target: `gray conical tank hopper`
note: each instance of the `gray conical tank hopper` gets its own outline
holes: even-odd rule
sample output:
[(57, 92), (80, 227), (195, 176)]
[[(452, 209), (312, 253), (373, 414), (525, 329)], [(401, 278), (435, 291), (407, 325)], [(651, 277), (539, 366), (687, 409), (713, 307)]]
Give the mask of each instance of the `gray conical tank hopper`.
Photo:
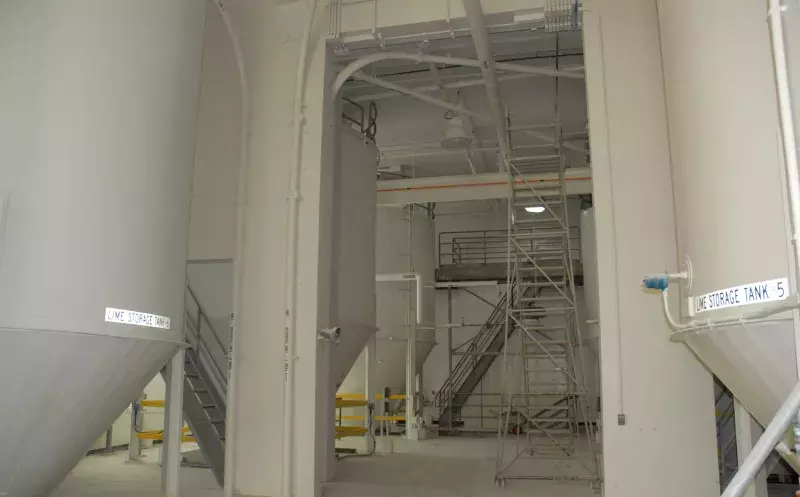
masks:
[(343, 124), (338, 130), (340, 134), (336, 151), (336, 177), (334, 191), (333, 220), (335, 227), (331, 249), (333, 272), (333, 290), (331, 294), (331, 307), (335, 315), (335, 324), (341, 328), (339, 343), (331, 349), (331, 377), (333, 384), (338, 386), (356, 361), (368, 339), (376, 333), (376, 303), (375, 288), (376, 184), (375, 173), (378, 151), (373, 142), (360, 133)]
[[(37, 497), (49, 494), (181, 345), (194, 133), (206, 2), (191, 0), (103, 0), (37, 1), (7, 0), (0, 7), (0, 317), (0, 496)], [(108, 311), (107, 308), (135, 311), (142, 314)]]
[[(416, 323), (416, 284), (400, 282), (382, 282), (375, 285), (378, 330), (375, 342), (375, 362), (371, 382), (376, 392), (382, 394), (385, 387), (393, 394), (406, 394), (408, 337), (410, 323), (416, 326), (415, 372), (419, 375), (435, 343), (435, 289), (432, 284), (435, 279), (435, 234), (434, 223), (423, 209), (395, 206), (378, 206), (375, 248), (377, 274), (402, 274), (414, 271), (421, 275), (423, 281), (422, 310), (423, 323)], [(339, 394), (365, 394), (366, 354), (362, 352), (339, 388)]]

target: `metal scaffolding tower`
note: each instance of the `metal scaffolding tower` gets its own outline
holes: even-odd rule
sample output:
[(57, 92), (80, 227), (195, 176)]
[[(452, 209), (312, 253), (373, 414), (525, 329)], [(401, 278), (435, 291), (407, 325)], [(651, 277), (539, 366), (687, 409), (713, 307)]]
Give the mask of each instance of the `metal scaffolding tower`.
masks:
[[(508, 294), (504, 335), (502, 412), (498, 428), (498, 449), (495, 482), (502, 487), (508, 479), (563, 480), (580, 480), (599, 481), (598, 466), (587, 405), (587, 389), (584, 371), (581, 334), (577, 311), (572, 249), (565, 183), (566, 158), (560, 152), (556, 157), (512, 159), (508, 161), (509, 192), (508, 259)], [(524, 464), (532, 458), (571, 458), (586, 470), (568, 474), (555, 474), (544, 465)], [(558, 176), (552, 182), (533, 184), (526, 181), (523, 175), (534, 170), (555, 172)]]

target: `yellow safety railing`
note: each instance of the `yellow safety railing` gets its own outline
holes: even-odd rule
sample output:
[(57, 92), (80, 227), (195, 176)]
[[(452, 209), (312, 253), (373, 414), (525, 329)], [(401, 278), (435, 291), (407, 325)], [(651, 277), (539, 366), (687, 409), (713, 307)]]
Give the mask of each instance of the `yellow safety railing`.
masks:
[[(365, 400), (365, 395), (358, 393), (337, 393), (336, 396), (337, 399), (361, 400)], [(389, 395), (389, 400), (404, 400), (408, 397), (404, 394)], [(375, 399), (378, 400), (383, 400), (385, 395), (381, 394), (376, 394)]]
[[(163, 429), (158, 431), (152, 431), (140, 432), (136, 434), (137, 439), (146, 440), (163, 441), (164, 435)], [(184, 426), (182, 429), (183, 436), (182, 437), (182, 442), (196, 442), (195, 438), (190, 432), (190, 428)]]
[[(337, 393), (336, 397), (335, 406), (337, 411), (336, 422), (336, 439), (347, 437), (365, 435), (368, 431), (367, 427), (360, 426), (342, 426), (342, 421), (365, 421), (366, 415), (344, 415), (342, 411), (348, 408), (359, 408), (369, 406), (369, 402), (365, 399), (365, 394), (355, 393)], [(375, 421), (388, 421), (393, 422), (406, 421), (406, 416), (400, 415), (378, 415), (371, 418)], [(405, 394), (389, 395), (388, 400), (398, 401), (407, 399)], [(384, 400), (385, 396), (382, 394), (376, 394), (375, 400)]]

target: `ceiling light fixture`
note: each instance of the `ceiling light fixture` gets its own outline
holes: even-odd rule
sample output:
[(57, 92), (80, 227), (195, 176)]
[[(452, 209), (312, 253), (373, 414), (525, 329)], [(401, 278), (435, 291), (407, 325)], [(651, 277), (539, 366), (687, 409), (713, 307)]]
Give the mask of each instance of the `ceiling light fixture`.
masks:
[[(447, 150), (468, 150), (474, 139), (473, 131), (464, 118), (455, 111), (451, 110), (444, 114), (446, 122), (445, 135), (441, 143), (442, 147)], [(457, 107), (463, 107), (459, 90), (457, 97)]]
[(529, 212), (530, 213), (541, 213), (545, 211), (545, 207), (543, 206), (528, 206), (530, 207), (525, 207), (525, 211)]

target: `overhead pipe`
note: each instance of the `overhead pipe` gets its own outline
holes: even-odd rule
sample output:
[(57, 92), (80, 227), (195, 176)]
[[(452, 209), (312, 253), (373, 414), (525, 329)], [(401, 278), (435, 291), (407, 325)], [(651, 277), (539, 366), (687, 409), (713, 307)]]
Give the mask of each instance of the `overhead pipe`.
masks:
[(300, 189), (303, 129), (305, 122), (305, 91), (307, 79), (307, 61), (309, 53), (309, 44), (319, 0), (309, 0), (309, 6), (307, 22), (300, 45), (295, 83), (295, 90), (293, 110), (293, 146), (288, 197), (285, 267), (286, 272), (284, 297), (285, 301), (284, 356), (285, 375), (282, 399), (283, 407), (282, 472), (282, 497), (293, 497), (292, 474), (294, 419), (294, 367), (296, 323), (296, 312), (298, 269), (297, 259), (298, 245)]
[(507, 170), (507, 165), (511, 157), (508, 140), (507, 123), (505, 118), (499, 90), (499, 85), (494, 58), (491, 47), (480, 0), (462, 0), (479, 61), (492, 119), (494, 125), (501, 154), (501, 159), (499, 163), (500, 172)]
[(233, 311), (230, 324), (228, 351), (228, 378), (226, 392), (226, 425), (227, 435), (225, 443), (224, 478), (223, 485), (224, 497), (234, 497), (233, 478), (235, 464), (234, 453), (235, 436), (233, 436), (235, 423), (233, 412), (236, 400), (236, 377), (235, 373), (236, 363), (234, 359), (235, 342), (238, 331), (238, 324), (241, 314), (241, 291), (240, 287), (243, 273), (244, 231), (247, 197), (248, 154), (250, 117), (249, 88), (240, 41), (232, 22), (224, 0), (211, 0), (216, 7), (224, 23), (233, 48), (239, 74), (241, 96), (240, 149), (240, 161), (237, 182), (236, 241), (236, 255), (233, 261), (234, 267), (232, 305)]
[[(447, 83), (442, 83), (441, 86), (435, 85), (426, 85), (414, 87), (413, 89), (420, 92), (431, 92), (445, 90), (460, 89), (475, 86), (483, 85), (485, 82), (482, 77), (462, 81), (458, 81)], [(351, 100), (358, 102), (367, 102), (382, 99), (396, 97), (399, 95), (394, 92), (383, 92), (379, 93), (367, 94), (355, 97)], [(498, 81), (502, 82), (509, 81), (514, 81), (528, 79), (542, 76), (531, 74), (513, 74), (498, 77)]]
[[(482, 65), (480, 61), (475, 59), (397, 52), (379, 52), (362, 57), (352, 62), (342, 70), (334, 82), (333, 95), (335, 99), (349, 78), (366, 67), (374, 63), (387, 60), (406, 60), (421, 63), (437, 63), (458, 66), (471, 67), (481, 69)], [(584, 73), (577, 71), (559, 70), (542, 67), (500, 62), (495, 64), (496, 69), (502, 71), (574, 79), (585, 79)]]
[(491, 122), (491, 118), (467, 109), (466, 107), (450, 103), (415, 90), (406, 88), (384, 80), (370, 76), (362, 72), (358, 72), (353, 75), (355, 79), (367, 82), (377, 86), (393, 90), (397, 92), (440, 107), (464, 115)]

